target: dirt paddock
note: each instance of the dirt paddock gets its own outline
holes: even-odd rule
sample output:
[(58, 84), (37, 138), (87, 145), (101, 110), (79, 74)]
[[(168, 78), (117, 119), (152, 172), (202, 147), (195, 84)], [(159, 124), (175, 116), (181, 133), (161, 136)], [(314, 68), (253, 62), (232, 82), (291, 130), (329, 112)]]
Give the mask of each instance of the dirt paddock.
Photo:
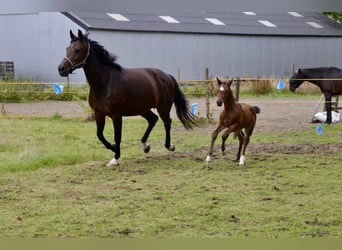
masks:
[[(320, 98), (300, 99), (296, 98), (292, 99), (286, 98), (263, 98), (244, 98), (239, 101), (242, 102), (257, 106), (261, 109), (261, 113), (258, 116), (255, 131), (275, 131), (293, 129), (298, 129), (309, 126), (319, 99)], [(30, 116), (40, 115), (45, 116), (58, 114), (64, 116), (87, 116), (89, 111), (86, 107), (89, 105), (85, 102), (79, 103), (81, 102), (70, 101), (66, 102), (62, 101), (43, 101), (45, 102), (23, 103), (2, 103), (1, 106), (2, 113), (6, 113), (7, 115)], [(204, 98), (189, 98), (189, 104), (198, 103), (198, 111), (200, 117), (206, 117), (206, 102)], [(223, 107), (217, 107), (214, 97), (210, 101), (210, 113), (213, 119), (217, 120), (220, 112)], [(175, 112), (173, 107), (171, 116), (175, 118)], [(319, 110), (322, 111), (322, 105)]]
[[(287, 98), (258, 98), (243, 98), (239, 101), (257, 106), (261, 109), (261, 113), (257, 117), (257, 123), (255, 129), (255, 133), (262, 131), (296, 130), (301, 131), (308, 129), (312, 125), (311, 121), (318, 103), (319, 97), (315, 98), (306, 98), (302, 99), (296, 98), (291, 99)], [(25, 103), (2, 103), (1, 106), (2, 113), (9, 115), (20, 116), (34, 116), (38, 115), (47, 116), (58, 114), (62, 116), (84, 116), (85, 118), (89, 115), (89, 111), (87, 102), (78, 102), (70, 101), (66, 102), (60, 101), (43, 101), (45, 102)], [(284, 145), (279, 143), (263, 144), (255, 144), (252, 140), (247, 150), (258, 154), (259, 152), (268, 153), (274, 153), (279, 152), (291, 154), (311, 154), (315, 152), (327, 153), (338, 152), (342, 149), (342, 145), (338, 144), (320, 145), (312, 145), (308, 144), (298, 145)], [(193, 98), (189, 99), (189, 104), (198, 103), (198, 111), (200, 117), (206, 117), (206, 102), (204, 98)], [(213, 119), (217, 120), (220, 112), (223, 107), (218, 107), (214, 97), (210, 101), (210, 113)], [(211, 124), (204, 128), (205, 132), (210, 136), (211, 131), (215, 128), (215, 124)], [(174, 107), (171, 113), (172, 117), (176, 117)], [(317, 111), (323, 111), (322, 104)], [(218, 145), (220, 140), (218, 137), (217, 143)]]

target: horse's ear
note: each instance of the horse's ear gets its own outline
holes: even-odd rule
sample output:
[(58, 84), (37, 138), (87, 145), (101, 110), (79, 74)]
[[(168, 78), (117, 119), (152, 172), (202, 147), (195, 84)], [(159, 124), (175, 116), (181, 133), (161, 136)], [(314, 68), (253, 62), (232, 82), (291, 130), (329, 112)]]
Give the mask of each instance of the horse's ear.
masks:
[(216, 80), (219, 86), (220, 85), (222, 84), (222, 82), (216, 75)]
[(76, 39), (74, 38), (76, 38), (71, 29), (70, 30), (70, 37), (72, 41)]
[(234, 80), (234, 78), (231, 78), (228, 82), (229, 88), (231, 86)]
[(300, 74), (301, 73), (301, 69), (298, 69), (297, 73)]
[(82, 31), (78, 29), (78, 36), (81, 41), (85, 38), (84, 37)]

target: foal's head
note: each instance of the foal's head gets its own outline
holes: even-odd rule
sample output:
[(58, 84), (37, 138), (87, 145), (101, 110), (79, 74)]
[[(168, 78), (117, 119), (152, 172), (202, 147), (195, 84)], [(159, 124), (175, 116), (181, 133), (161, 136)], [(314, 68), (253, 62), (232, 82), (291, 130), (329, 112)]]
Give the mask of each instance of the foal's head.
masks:
[(220, 106), (226, 101), (230, 100), (232, 97), (234, 101), (233, 93), (232, 92), (231, 88), (230, 88), (233, 82), (233, 79), (226, 81), (221, 81), (217, 76), (216, 78), (218, 86), (217, 101), (217, 105)]
[(70, 36), (71, 40), (70, 44), (66, 49), (66, 55), (58, 67), (59, 74), (62, 76), (67, 76), (70, 72), (71, 74), (74, 69), (84, 66), (88, 58), (90, 49), (90, 45), (86, 34), (84, 36), (80, 30), (78, 30), (78, 37), (74, 35), (72, 31), (70, 29)]

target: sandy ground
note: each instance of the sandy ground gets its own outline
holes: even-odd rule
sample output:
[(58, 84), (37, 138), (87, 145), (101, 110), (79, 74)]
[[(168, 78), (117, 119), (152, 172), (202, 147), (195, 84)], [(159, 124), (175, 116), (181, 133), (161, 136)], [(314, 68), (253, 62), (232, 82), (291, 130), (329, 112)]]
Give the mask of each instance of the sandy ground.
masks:
[[(257, 106), (261, 109), (261, 113), (258, 116), (255, 131), (273, 130), (294, 129), (302, 128), (310, 125), (313, 115), (318, 103), (319, 97), (307, 99), (271, 98), (243, 98), (239, 101)], [(1, 112), (10, 115), (26, 116), (39, 115), (48, 116), (58, 114), (64, 116), (82, 116), (87, 117), (89, 114), (89, 108), (87, 102), (78, 102), (70, 101), (66, 102), (62, 101), (43, 101), (45, 102), (23, 103), (1, 103)], [(189, 99), (189, 104), (198, 103), (198, 111), (200, 117), (206, 117), (206, 102), (204, 98), (193, 98)], [(210, 98), (210, 114), (213, 119), (217, 120), (220, 112), (223, 107), (218, 107), (216, 104), (215, 98)], [(172, 117), (176, 117), (174, 107), (171, 113)], [(323, 106), (321, 105), (318, 111), (323, 111)]]

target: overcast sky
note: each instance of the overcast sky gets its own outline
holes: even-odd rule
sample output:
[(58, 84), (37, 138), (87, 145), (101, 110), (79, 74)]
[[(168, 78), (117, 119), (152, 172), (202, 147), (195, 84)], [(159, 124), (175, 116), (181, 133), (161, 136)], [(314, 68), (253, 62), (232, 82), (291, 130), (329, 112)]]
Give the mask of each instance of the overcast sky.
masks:
[(265, 12), (284, 11), (342, 11), (342, 0), (5, 0), (1, 2), (0, 13), (40, 12), (45, 11), (74, 11), (97, 12), (111, 12), (134, 13), (156, 13), (160, 14), (169, 13), (204, 12), (219, 11), (230, 12), (253, 11)]

